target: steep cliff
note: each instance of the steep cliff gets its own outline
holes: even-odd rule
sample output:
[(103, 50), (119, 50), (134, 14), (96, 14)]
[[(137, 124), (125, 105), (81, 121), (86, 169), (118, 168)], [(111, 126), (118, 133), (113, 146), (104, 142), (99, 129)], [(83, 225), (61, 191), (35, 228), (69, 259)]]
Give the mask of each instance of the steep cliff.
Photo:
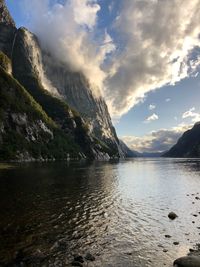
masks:
[(133, 151), (121, 140), (119, 140), (120, 144), (120, 146), (126, 158), (130, 158), (137, 157), (137, 154)]
[(167, 152), (162, 156), (167, 157), (200, 157), (200, 123), (196, 123), (192, 129), (185, 132), (175, 145)]
[(113, 149), (117, 149), (119, 142), (114, 128), (111, 121), (107, 106), (104, 100), (100, 94), (100, 92), (94, 93), (99, 90), (92, 85), (91, 85), (84, 75), (82, 73), (74, 72), (70, 71), (67, 65), (59, 63), (50, 53), (45, 53), (43, 50), (43, 60), (45, 72), (53, 87), (57, 89), (57, 91), (62, 98), (66, 100), (69, 105), (79, 112), (88, 122), (90, 130), (93, 134), (108, 144), (113, 146)]
[(96, 138), (107, 148), (110, 157), (118, 157), (123, 156), (116, 133), (111, 121), (106, 104), (101, 96), (97, 97), (93, 94), (91, 86), (83, 74), (71, 72), (67, 66), (59, 62), (49, 53), (41, 49), (39, 42), (36, 36), (24, 28), (20, 28), (16, 33), (13, 48), (12, 56), (13, 70), (13, 74), (16, 79), (20, 81), (20, 83), (26, 87), (41, 105), (43, 105), (35, 94), (37, 85), (35, 81), (39, 81), (42, 87), (52, 95), (65, 102), (82, 116), (87, 124), (88, 130), (91, 136)]
[(0, 50), (4, 52), (7, 56), (11, 57), (13, 45), (13, 42), (17, 29), (15, 28), (15, 24), (11, 16), (10, 15), (8, 10), (5, 4), (4, 0), (0, 0)]
[(48, 51), (41, 47), (40, 43), (36, 36), (24, 28), (16, 29), (15, 24), (8, 11), (3, 0), (0, 0), (1, 15), (0, 20), (0, 51), (7, 55), (11, 62), (7, 67), (6, 71), (10, 73), (22, 85), (42, 108), (49, 118), (61, 129), (63, 133), (71, 137), (80, 149), (80, 153), (88, 158), (104, 159), (124, 157), (124, 155), (111, 120), (106, 104), (103, 98), (94, 94), (94, 88), (82, 73), (72, 72), (66, 64), (60, 62)]
[(38, 160), (53, 159), (78, 158), (82, 157), (81, 148), (76, 143), (71, 136), (64, 133), (58, 127), (47, 115), (42, 108), (19, 83), (0, 66), (0, 160), (29, 160), (40, 159)]
[(0, 23), (5, 23), (3, 24), (11, 26), (15, 27), (15, 23), (8, 10), (4, 0), (0, 0)]

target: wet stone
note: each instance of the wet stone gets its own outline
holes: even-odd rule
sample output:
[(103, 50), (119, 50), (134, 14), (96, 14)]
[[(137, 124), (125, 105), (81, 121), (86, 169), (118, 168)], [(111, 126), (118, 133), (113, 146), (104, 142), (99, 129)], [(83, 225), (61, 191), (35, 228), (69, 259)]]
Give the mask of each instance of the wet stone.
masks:
[(180, 267), (199, 267), (200, 265), (200, 257), (194, 256), (185, 256), (187, 257), (182, 257), (177, 259), (176, 261), (175, 259), (173, 266)]
[(165, 238), (171, 238), (171, 236), (167, 234), (166, 233)]
[(83, 264), (77, 261), (73, 261), (71, 264), (72, 266), (76, 266), (83, 267)]
[(178, 217), (176, 213), (172, 212), (171, 212), (168, 214), (168, 218), (172, 220), (176, 219)]
[(95, 261), (95, 257), (93, 255), (89, 253), (87, 253), (85, 257), (86, 260), (91, 261)]
[(83, 257), (80, 255), (74, 255), (74, 261), (78, 262), (83, 263), (84, 261)]

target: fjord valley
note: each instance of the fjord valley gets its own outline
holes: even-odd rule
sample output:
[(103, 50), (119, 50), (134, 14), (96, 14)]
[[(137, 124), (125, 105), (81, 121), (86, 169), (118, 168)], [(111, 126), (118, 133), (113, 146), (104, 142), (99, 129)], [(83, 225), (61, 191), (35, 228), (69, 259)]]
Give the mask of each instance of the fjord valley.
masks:
[(98, 0), (17, 0), (0, 0), (0, 267), (62, 267), (66, 266), (95, 267), (200, 267), (199, 221), (200, 213), (200, 112), (199, 108), (200, 90), (200, 37), (200, 0), (189, 1), (135, 0), (104, 1)]

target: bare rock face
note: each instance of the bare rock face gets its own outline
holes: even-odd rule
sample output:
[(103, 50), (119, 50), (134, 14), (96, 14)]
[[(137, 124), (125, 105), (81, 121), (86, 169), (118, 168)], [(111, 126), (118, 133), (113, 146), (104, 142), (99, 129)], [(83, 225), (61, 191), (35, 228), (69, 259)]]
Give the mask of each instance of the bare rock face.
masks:
[(120, 150), (120, 145), (114, 128), (111, 121), (107, 106), (102, 96), (95, 93), (98, 88), (94, 88), (83, 74), (78, 72), (71, 72), (67, 66), (56, 61), (51, 55), (46, 55), (43, 51), (43, 60), (44, 64), (45, 72), (52, 85), (56, 89), (59, 94), (69, 105), (80, 113), (87, 122), (89, 129), (91, 133), (109, 146), (118, 153), (122, 155), (122, 153)]
[(0, 0), (0, 50), (4, 52), (8, 57), (11, 57), (12, 52), (13, 42), (16, 30), (14, 21), (13, 20), (5, 4), (4, 0)]
[(15, 23), (10, 14), (7, 8), (4, 0), (0, 0), (0, 23), (2, 23), (6, 25), (9, 25), (15, 27)]
[[(13, 76), (17, 79), (27, 88), (33, 88), (32, 83), (33, 79), (37, 78), (45, 90), (55, 97), (64, 101), (72, 108), (79, 113), (86, 123), (90, 136), (98, 139), (100, 146), (104, 145), (104, 151), (110, 151), (109, 153), (111, 157), (119, 158), (123, 156), (115, 130), (112, 124), (110, 116), (104, 99), (100, 96), (96, 96), (94, 95), (92, 86), (82, 73), (70, 71), (67, 65), (61, 63), (49, 53), (41, 48), (40, 44), (36, 36), (24, 28), (20, 28), (16, 33), (12, 56), (13, 70)], [(94, 157), (97, 158), (102, 158), (101, 153)]]
[(0, 24), (0, 50), (3, 51), (11, 60), (12, 55), (13, 45), (14, 37), (15, 39), (16, 28), (15, 28), (12, 26), (1, 23)]
[[(107, 106), (103, 98), (100, 94), (95, 94), (98, 89), (94, 87), (82, 73), (70, 70), (68, 66), (58, 61), (53, 54), (48, 51), (44, 51), (37, 37), (25, 28), (16, 29), (15, 24), (5, 4), (4, 0), (0, 0), (0, 49), (8, 58), (12, 64), (10, 72), (4, 67), (7, 72), (12, 73), (13, 77), (19, 81), (27, 90), (35, 100), (39, 103), (50, 118), (55, 121), (64, 132), (71, 136), (88, 157), (98, 159), (104, 159), (124, 157), (124, 154), (122, 150), (108, 111)], [(28, 129), (29, 136), (27, 140), (35, 138), (36, 129), (41, 125), (37, 127), (33, 126), (30, 131)], [(71, 118), (70, 112), (74, 114)]]

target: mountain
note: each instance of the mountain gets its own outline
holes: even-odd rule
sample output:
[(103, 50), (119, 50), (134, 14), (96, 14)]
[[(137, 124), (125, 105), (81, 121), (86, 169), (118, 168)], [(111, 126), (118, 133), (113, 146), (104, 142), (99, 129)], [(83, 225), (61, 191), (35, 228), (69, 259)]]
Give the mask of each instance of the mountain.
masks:
[[(76, 156), (89, 158), (98, 159), (106, 159), (123, 157), (124, 153), (121, 148), (105, 102), (103, 98), (94, 94), (94, 88), (82, 73), (76, 72), (72, 72), (67, 65), (57, 60), (50, 52), (43, 49), (37, 37), (25, 28), (16, 29), (14, 22), (9, 13), (4, 2), (0, 0), (1, 15), (0, 20), (0, 45), (1, 75), (7, 80), (7, 84), (2, 77), (0, 87), (0, 94), (9, 94), (9, 89), (12, 84), (16, 83), (14, 87), (19, 87), (24, 89), (19, 92), (25, 91), (35, 102), (34, 108), (36, 104), (48, 120), (52, 122), (59, 133), (64, 138), (72, 140), (72, 144), (76, 149)], [(6, 116), (8, 112), (15, 114), (15, 106), (10, 107), (9, 102), (5, 102), (2, 112), (4, 114), (1, 126), (6, 124), (9, 129), (10, 117)], [(12, 132), (14, 136), (14, 129), (18, 129), (21, 135), (21, 139), (32, 142), (25, 133), (28, 128), (24, 129), (21, 124), (17, 125), (11, 119), (11, 124), (15, 125)], [(22, 105), (22, 111), (19, 115), (20, 117), (19, 121), (26, 117), (27, 122), (32, 121), (31, 115), (24, 110), (23, 102), (15, 103), (18, 106)], [(6, 132), (4, 131), (1, 141), (0, 152), (5, 148), (6, 144), (5, 140)], [(69, 154), (67, 147), (63, 148), (65, 153), (61, 155), (61, 158)], [(6, 96), (6, 99), (11, 98), (14, 103), (15, 93), (10, 96)], [(51, 148), (48, 152), (48, 157), (55, 158), (54, 152), (51, 156)], [(39, 143), (35, 142), (35, 149), (42, 144), (42, 138)], [(45, 125), (53, 134), (55, 132), (49, 125)], [(42, 158), (39, 154), (34, 158)], [(34, 128), (33, 124), (26, 127)], [(30, 157), (34, 157), (29, 152), (27, 151)], [(48, 158), (45, 153), (44, 158)], [(27, 146), (22, 142), (25, 148)], [(60, 158), (57, 154), (56, 158)]]
[(196, 123), (193, 127), (193, 128), (187, 131), (183, 134), (175, 145), (167, 152), (162, 156), (167, 157), (200, 157), (200, 123)]
[(160, 157), (166, 152), (140, 152), (142, 153), (135, 151), (133, 152), (139, 157)]
[[(19, 83), (2, 68), (0, 63), (0, 160), (16, 160), (47, 159), (66, 158), (69, 156), (76, 158), (79, 156), (79, 151), (81, 150), (70, 136), (65, 135), (47, 115), (42, 109)], [(1, 59), (3, 56), (1, 52)]]
[(15, 35), (15, 41), (13, 47), (12, 57), (13, 67), (13, 75), (22, 85), (31, 90), (31, 94), (35, 89), (35, 78), (40, 82), (44, 89), (45, 89), (51, 94), (64, 101), (69, 104), (70, 107), (79, 112), (82, 117), (87, 121), (88, 128), (91, 134), (97, 137), (101, 141), (111, 148), (114, 154), (119, 156), (121, 153), (118, 139), (114, 128), (112, 125), (111, 119), (105, 102), (101, 96), (97, 96), (93, 93), (93, 89), (90, 83), (82, 73), (72, 72), (66, 64), (60, 62), (47, 51), (43, 50), (36, 36), (24, 28), (20, 28)]
[(13, 42), (16, 30), (14, 21), (13, 20), (9, 13), (9, 12), (4, 2), (4, 0), (0, 0), (0, 50), (4, 52), (8, 57), (11, 57)]
[(125, 155), (126, 159), (127, 158), (137, 157), (137, 154), (132, 150), (121, 140), (120, 141), (120, 146)]

